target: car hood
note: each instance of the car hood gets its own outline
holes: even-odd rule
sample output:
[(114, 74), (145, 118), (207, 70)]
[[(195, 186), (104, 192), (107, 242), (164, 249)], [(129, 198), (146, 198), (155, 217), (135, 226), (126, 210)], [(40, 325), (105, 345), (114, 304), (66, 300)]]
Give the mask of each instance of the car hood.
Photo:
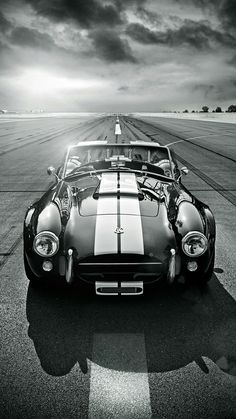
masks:
[(143, 255), (146, 257), (167, 259), (169, 256), (170, 248), (175, 246), (175, 236), (167, 216), (166, 203), (157, 197), (153, 197), (143, 194), (139, 190), (135, 175), (131, 173), (126, 174), (109, 173), (102, 177), (101, 181), (97, 188), (93, 189), (93, 192), (86, 190), (81, 194), (77, 193), (77, 199), (74, 199), (65, 229), (65, 249), (74, 248), (80, 259), (92, 256), (111, 255), (125, 255), (130, 254)]
[(86, 193), (80, 197), (79, 210), (81, 216), (90, 216), (94, 215), (98, 216), (113, 215), (123, 215), (144, 216), (157, 217), (159, 210), (159, 199), (150, 199), (150, 196), (146, 196), (139, 188), (135, 175), (132, 173), (104, 173), (101, 178), (101, 182), (95, 190), (95, 192)]

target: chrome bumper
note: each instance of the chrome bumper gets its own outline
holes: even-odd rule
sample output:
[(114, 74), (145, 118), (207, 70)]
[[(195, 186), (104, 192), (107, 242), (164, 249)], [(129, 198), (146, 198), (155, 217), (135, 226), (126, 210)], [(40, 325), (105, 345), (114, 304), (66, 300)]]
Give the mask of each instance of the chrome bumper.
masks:
[(95, 284), (95, 290), (97, 295), (115, 295), (113, 296), (122, 295), (142, 295), (143, 293), (143, 283), (142, 281), (136, 282), (120, 282), (120, 286), (118, 282), (98, 282), (98, 280)]

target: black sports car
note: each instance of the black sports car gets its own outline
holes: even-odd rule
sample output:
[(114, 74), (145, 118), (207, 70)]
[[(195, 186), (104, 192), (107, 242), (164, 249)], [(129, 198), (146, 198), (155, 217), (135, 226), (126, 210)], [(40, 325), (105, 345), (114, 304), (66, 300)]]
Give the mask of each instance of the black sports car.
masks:
[(209, 207), (195, 198), (181, 183), (181, 175), (188, 173), (186, 168), (179, 169), (174, 155), (168, 147), (163, 147), (151, 142), (132, 142), (125, 144), (109, 143), (105, 141), (79, 143), (69, 147), (63, 164), (57, 171), (52, 167), (48, 168), (48, 173), (55, 175), (56, 181), (42, 197), (27, 210), (24, 222), (24, 260), (26, 274), (30, 281), (39, 283), (55, 281), (68, 283), (85, 282), (92, 283), (97, 294), (103, 295), (107, 294), (114, 295), (142, 294), (146, 285), (153, 284), (162, 279), (172, 284), (178, 278), (198, 281), (203, 284), (210, 279), (213, 271), (215, 248), (215, 221)]

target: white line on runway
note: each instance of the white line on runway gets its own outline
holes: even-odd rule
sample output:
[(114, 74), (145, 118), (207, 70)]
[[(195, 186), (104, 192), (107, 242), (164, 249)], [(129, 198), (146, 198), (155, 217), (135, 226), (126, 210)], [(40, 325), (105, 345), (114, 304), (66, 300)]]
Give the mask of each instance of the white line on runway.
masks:
[(115, 135), (121, 135), (121, 130), (119, 120), (119, 118), (116, 119), (115, 131)]
[(139, 419), (143, 418), (147, 419), (152, 417), (149, 386), (146, 359), (145, 341), (143, 333), (131, 334), (132, 333), (124, 334), (103, 334), (98, 333), (94, 335), (93, 346), (93, 356), (91, 364), (91, 371), (89, 403), (89, 418), (107, 418), (124, 419), (135, 418)]

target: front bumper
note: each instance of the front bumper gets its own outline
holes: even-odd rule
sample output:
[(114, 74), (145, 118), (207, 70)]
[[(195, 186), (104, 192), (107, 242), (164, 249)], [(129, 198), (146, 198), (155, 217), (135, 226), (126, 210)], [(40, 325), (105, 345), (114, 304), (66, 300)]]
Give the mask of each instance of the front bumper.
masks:
[(72, 282), (74, 279), (78, 278), (90, 283), (102, 282), (104, 285), (116, 281), (116, 285), (113, 287), (122, 287), (121, 282), (125, 284), (130, 284), (130, 288), (134, 288), (134, 283), (143, 284), (143, 283), (147, 284), (155, 282), (164, 277), (167, 278), (168, 282), (173, 282), (175, 277), (175, 250), (171, 249), (167, 260), (162, 261), (142, 255), (110, 255), (94, 256), (78, 261), (75, 257), (73, 263), (73, 270), (71, 266), (73, 258), (72, 249), (69, 249), (67, 254), (66, 271), (66, 279), (68, 283)]
[(78, 259), (76, 254), (72, 249), (68, 249), (66, 256), (59, 254), (47, 259), (51, 261), (53, 268), (50, 272), (43, 271), (43, 263), (46, 259), (39, 256), (32, 251), (26, 254), (27, 260), (32, 271), (37, 277), (42, 278), (63, 277), (69, 284), (75, 281), (80, 280), (93, 284), (97, 282), (107, 283), (112, 282), (117, 282), (119, 288), (121, 282), (128, 282), (135, 283), (151, 284), (163, 279), (170, 283), (174, 281), (176, 273), (176, 262), (179, 256), (175, 254), (174, 248), (167, 253), (168, 257), (163, 260), (156, 259), (143, 255), (135, 255), (131, 254), (121, 255), (112, 255), (92, 256), (82, 260)]

